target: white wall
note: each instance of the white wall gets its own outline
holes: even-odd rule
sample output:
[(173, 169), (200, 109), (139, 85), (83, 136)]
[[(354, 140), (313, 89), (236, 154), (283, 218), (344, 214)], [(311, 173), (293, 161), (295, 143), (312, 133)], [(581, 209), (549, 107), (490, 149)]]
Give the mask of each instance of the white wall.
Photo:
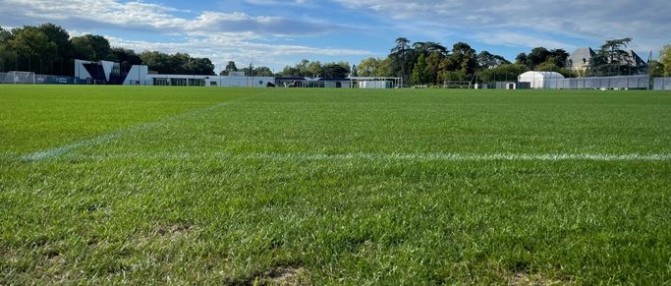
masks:
[(144, 65), (133, 65), (130, 70), (128, 74), (124, 80), (123, 85), (152, 85), (151, 79), (148, 78), (148, 66)]

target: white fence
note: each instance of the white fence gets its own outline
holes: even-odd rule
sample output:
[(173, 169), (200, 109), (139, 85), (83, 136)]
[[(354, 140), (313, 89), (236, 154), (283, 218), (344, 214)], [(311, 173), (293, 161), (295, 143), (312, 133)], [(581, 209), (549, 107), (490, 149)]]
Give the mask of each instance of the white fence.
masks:
[(671, 78), (667, 78), (654, 78), (654, 84), (653, 82), (654, 90), (658, 90), (663, 91), (671, 90)]
[(549, 89), (650, 89), (650, 77), (647, 75), (637, 75), (635, 76), (598, 77), (573, 78), (563, 79), (552, 79), (546, 80), (544, 88)]

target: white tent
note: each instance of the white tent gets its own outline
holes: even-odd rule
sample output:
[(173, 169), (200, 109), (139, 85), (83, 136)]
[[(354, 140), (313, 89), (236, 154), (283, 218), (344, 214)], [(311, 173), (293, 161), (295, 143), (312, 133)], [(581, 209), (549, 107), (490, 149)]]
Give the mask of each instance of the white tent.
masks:
[(531, 71), (521, 74), (518, 78), (518, 82), (526, 82), (530, 83), (530, 88), (535, 89), (540, 89), (545, 88), (550, 86), (550, 81), (564, 79), (564, 76), (556, 72)]

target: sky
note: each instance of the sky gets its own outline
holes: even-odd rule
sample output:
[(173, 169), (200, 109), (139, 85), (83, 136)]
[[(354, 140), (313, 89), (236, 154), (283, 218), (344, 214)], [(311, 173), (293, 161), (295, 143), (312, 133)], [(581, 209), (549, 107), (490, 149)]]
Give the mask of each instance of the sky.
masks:
[(73, 36), (92, 34), (105, 36), (113, 46), (133, 49), (137, 52), (148, 50), (170, 53), (185, 52), (195, 57), (207, 57), (214, 63), (217, 73), (229, 61), (235, 61), (238, 67), (250, 65), (271, 67), (277, 73), (286, 65), (293, 66), (302, 59), (325, 62), (344, 61), (355, 64), (368, 57), (387, 57), (397, 38), (404, 37), (411, 41), (431, 41), (440, 43), (450, 48), (456, 42), (466, 42), (479, 52), (485, 50), (513, 61), (517, 54), (530, 52), (532, 48), (541, 46), (550, 49), (560, 48), (570, 52), (581, 47), (598, 48), (605, 40), (629, 37), (634, 38), (628, 48), (635, 50), (646, 61), (652, 51), (654, 59), (665, 44), (671, 44), (671, 0), (576, 0), (572, 1), (524, 0), (497, 1), (492, 0), (273, 0), (201, 1), (152, 0), (134, 1), (106, 0), (70, 0), (66, 1), (42, 0), (0, 0), (0, 24), (4, 29), (50, 22), (65, 28)]

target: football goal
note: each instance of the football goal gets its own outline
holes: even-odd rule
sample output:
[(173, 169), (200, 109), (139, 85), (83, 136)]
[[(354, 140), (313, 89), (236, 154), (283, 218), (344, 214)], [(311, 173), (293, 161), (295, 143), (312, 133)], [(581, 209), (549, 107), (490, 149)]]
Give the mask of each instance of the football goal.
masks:
[(36, 80), (35, 73), (33, 72), (11, 71), (4, 74), (4, 78), (0, 77), (0, 82), (4, 83), (5, 84), (35, 84)]

